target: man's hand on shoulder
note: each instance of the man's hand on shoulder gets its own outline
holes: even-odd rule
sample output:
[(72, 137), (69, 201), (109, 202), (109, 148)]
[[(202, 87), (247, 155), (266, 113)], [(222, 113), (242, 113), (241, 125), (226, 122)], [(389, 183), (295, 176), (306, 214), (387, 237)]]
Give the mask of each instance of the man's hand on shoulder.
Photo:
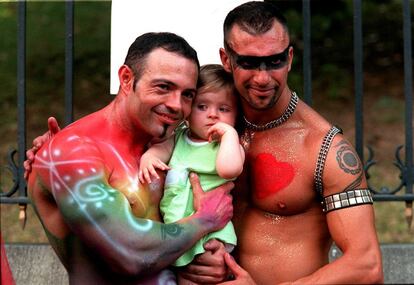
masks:
[(26, 154), (26, 159), (24, 162), (24, 177), (27, 181), (30, 173), (32, 169), (32, 165), (34, 161), (34, 158), (38, 150), (47, 142), (60, 131), (60, 128), (57, 121), (54, 117), (50, 117), (48, 120), (48, 131), (42, 135), (37, 137), (33, 140), (32, 147), (32, 148), (27, 151)]

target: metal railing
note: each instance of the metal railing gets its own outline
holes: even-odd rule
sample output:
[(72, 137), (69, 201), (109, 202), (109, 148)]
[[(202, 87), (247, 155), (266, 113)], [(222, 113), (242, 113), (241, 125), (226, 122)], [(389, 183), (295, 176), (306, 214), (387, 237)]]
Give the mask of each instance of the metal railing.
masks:
[[(404, 48), (404, 85), (405, 107), (405, 145), (396, 147), (394, 165), (400, 170), (399, 185), (393, 189), (387, 186), (383, 186), (378, 189), (369, 184), (369, 189), (373, 192), (375, 201), (403, 201), (406, 205), (406, 216), (408, 220), (412, 219), (413, 185), (414, 170), (413, 165), (413, 97), (412, 50), (410, 0), (402, 0)], [(13, 177), (13, 185), (7, 193), (0, 193), (0, 203), (19, 204), (23, 212), (28, 202), (26, 184), (23, 176), (24, 172), (23, 163), (25, 159), (26, 141), (26, 80), (25, 76), (26, 46), (26, 2), (21, 0), (18, 4), (18, 27), (17, 82), (18, 130), (18, 149), (10, 151), (8, 155), (8, 167)], [(361, 160), (365, 162), (365, 169), (369, 183), (370, 176), (369, 170), (376, 165), (374, 151), (368, 146), (368, 159), (364, 160), (363, 127), (364, 123), (363, 96), (363, 45), (361, 0), (353, 0), (354, 28), (353, 36), (354, 44), (355, 114), (355, 146)], [(66, 1), (66, 31), (65, 54), (65, 123), (67, 124), (73, 121), (73, 55), (74, 38), (73, 34), (74, 20), (74, 1)], [(303, 57), (304, 99), (307, 104), (312, 105), (311, 54), (311, 6), (309, 0), (302, 0), (303, 24), (303, 40), (304, 44)], [(402, 149), (405, 153), (405, 159), (400, 158)], [(17, 162), (14, 160), (17, 153)]]

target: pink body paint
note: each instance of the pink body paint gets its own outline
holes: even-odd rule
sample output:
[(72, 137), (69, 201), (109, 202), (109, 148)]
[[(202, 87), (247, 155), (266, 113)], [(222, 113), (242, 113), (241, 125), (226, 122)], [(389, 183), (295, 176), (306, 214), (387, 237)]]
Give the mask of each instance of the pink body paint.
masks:
[(266, 153), (261, 153), (256, 156), (253, 165), (253, 182), (255, 191), (254, 192), (255, 197), (259, 199), (263, 199), (280, 191), (287, 187), (292, 181), (295, 173), (293, 168), (290, 164), (285, 162), (277, 161), (272, 154)]

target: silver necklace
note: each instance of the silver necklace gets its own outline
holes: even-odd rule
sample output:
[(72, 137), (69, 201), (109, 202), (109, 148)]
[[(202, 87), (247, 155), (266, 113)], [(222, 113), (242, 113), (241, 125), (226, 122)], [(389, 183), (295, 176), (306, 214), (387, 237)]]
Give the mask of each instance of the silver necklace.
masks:
[(269, 129), (274, 128), (282, 124), (288, 120), (295, 110), (299, 99), (295, 92), (291, 92), (292, 96), (291, 95), (290, 101), (286, 109), (283, 114), (279, 117), (265, 124), (261, 125), (257, 125), (248, 121), (246, 117), (244, 116), (243, 116), (246, 128), (252, 131), (264, 131)]

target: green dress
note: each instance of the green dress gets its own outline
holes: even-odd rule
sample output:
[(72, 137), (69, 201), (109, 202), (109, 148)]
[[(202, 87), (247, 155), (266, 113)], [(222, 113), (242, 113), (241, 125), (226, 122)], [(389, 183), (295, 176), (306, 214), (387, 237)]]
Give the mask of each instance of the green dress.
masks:
[[(218, 175), (215, 167), (217, 154), (220, 145), (216, 142), (194, 142), (187, 135), (188, 129), (184, 128), (177, 131), (175, 138), (176, 142), (169, 164), (170, 169), (167, 174), (165, 185), (164, 195), (161, 200), (160, 208), (165, 223), (172, 223), (177, 221), (194, 213), (193, 202), (193, 195), (191, 186), (188, 176), (190, 172), (195, 172), (199, 176), (201, 185), (204, 191), (208, 191), (229, 181), (222, 178)], [(176, 260), (174, 266), (184, 266), (190, 263), (196, 255), (204, 252), (203, 244), (212, 239), (217, 239), (225, 243), (231, 247), (237, 245), (237, 240), (233, 225), (230, 221), (223, 229), (209, 234), (205, 236), (200, 240), (189, 250)]]

